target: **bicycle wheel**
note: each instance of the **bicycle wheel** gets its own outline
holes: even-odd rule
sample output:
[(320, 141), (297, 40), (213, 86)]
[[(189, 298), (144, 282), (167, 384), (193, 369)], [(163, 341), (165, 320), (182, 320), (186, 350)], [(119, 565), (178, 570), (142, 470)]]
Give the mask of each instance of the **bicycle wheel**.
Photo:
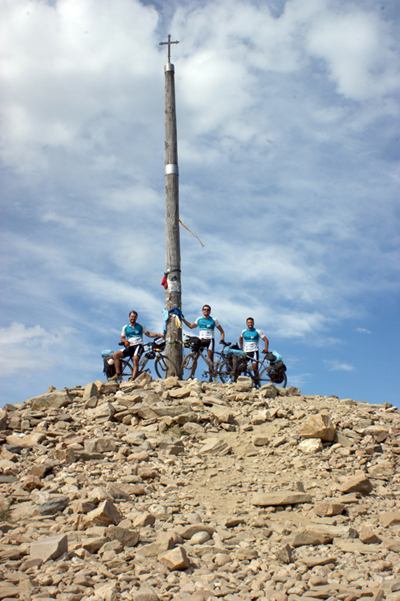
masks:
[(183, 379), (189, 379), (194, 378), (195, 372), (197, 365), (198, 353), (190, 353), (185, 356), (182, 363), (182, 367)]
[(286, 388), (287, 382), (287, 376), (285, 372), (283, 382), (280, 384), (278, 385), (284, 388)]
[(132, 375), (132, 369), (133, 371), (132, 364), (128, 361), (129, 360), (121, 359), (121, 371), (122, 377), (125, 377), (130, 378)]
[(232, 369), (229, 363), (225, 360), (220, 365), (218, 369), (217, 376), (220, 380), (222, 383), (226, 383), (230, 381), (232, 377)]
[[(260, 386), (270, 383), (273, 383), (270, 378), (267, 369), (269, 368), (266, 368), (260, 372)], [(281, 388), (285, 388), (287, 384), (287, 377), (286, 373), (284, 373), (283, 382), (278, 384), (277, 382), (277, 385), (283, 387)]]
[(166, 375), (167, 371), (172, 372), (176, 374), (177, 372), (175, 365), (172, 360), (164, 355), (158, 355), (155, 361), (155, 369), (158, 377), (164, 379)]
[(267, 382), (261, 382), (261, 374), (256, 375), (254, 371), (248, 367), (247, 367), (245, 371), (240, 375), (243, 375), (252, 379), (253, 385), (256, 388), (258, 388), (263, 384)]

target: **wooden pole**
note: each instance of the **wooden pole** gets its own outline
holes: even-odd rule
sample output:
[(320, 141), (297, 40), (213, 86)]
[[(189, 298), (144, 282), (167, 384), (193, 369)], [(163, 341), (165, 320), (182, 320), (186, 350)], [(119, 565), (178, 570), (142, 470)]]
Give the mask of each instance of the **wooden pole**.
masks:
[[(171, 36), (168, 34), (168, 42), (160, 43), (160, 45), (168, 44), (168, 63), (164, 66), (165, 80), (165, 179), (166, 201), (166, 274), (168, 286), (165, 291), (165, 309), (169, 310), (174, 308), (181, 309), (181, 271), (180, 248), (179, 215), (179, 176), (177, 142), (176, 112), (175, 97), (174, 66), (170, 61), (170, 45), (180, 42), (171, 42)], [(175, 317), (171, 315), (167, 325), (166, 342), (166, 355), (176, 367), (176, 371), (168, 370), (166, 376), (175, 375), (181, 378), (182, 350), (182, 329), (177, 327)]]

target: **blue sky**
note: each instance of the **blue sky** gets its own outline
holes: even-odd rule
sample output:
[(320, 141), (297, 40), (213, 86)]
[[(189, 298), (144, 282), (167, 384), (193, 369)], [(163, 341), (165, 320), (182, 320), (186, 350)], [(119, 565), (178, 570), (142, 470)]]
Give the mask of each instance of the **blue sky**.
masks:
[(158, 46), (169, 34), (181, 43), (171, 48), (176, 74), (181, 220), (203, 241), (204, 249), (188, 231), (181, 229), (183, 311), (193, 321), (206, 301), (232, 341), (237, 340), (249, 314), (270, 339), (270, 346), (284, 355), (290, 384), (299, 386), (303, 393), (352, 397), (359, 401), (399, 403), (399, 182), (400, 178), (399, 37), (400, 6), (396, 0), (335, 0), (147, 2), (132, 0), (1, 0), (3, 24), (1, 74), (3, 135), (1, 143), (2, 220), (1, 405), (25, 400), (45, 391), (50, 384), (62, 388), (102, 378), (101, 349), (115, 348), (130, 308), (139, 311), (139, 320), (153, 332), (161, 329), (164, 291), (160, 284), (165, 267), (164, 192), (164, 69), (167, 48)]

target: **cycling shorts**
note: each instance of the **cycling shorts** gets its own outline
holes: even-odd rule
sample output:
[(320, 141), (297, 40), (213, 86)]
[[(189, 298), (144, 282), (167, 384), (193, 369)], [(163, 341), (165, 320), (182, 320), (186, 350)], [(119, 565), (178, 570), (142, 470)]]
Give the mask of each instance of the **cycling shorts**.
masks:
[(205, 339), (201, 339), (201, 347), (202, 349), (206, 349), (209, 351), (214, 352), (215, 346), (215, 339), (213, 338), (209, 339), (203, 338)]
[(123, 356), (126, 357), (141, 356), (143, 352), (143, 345), (139, 344), (138, 345), (134, 345), (127, 347), (123, 350)]
[(257, 349), (256, 351), (246, 352), (246, 355), (252, 359), (254, 361), (259, 361), (259, 352)]

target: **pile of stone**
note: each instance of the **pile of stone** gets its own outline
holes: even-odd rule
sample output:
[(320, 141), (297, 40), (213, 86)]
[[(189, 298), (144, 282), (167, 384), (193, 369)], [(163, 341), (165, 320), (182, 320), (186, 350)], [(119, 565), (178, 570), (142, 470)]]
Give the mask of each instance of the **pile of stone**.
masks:
[(154, 380), (146, 373), (133, 383), (97, 382), (71, 389), (57, 390), (50, 386), (46, 394), (0, 409), (0, 600), (120, 601), (249, 600), (293, 601), (330, 600), (400, 601), (400, 412), (387, 403), (373, 405), (340, 398), (301, 395), (299, 389), (267, 385), (255, 391), (250, 380), (241, 376), (236, 384), (220, 384), (176, 379)]

